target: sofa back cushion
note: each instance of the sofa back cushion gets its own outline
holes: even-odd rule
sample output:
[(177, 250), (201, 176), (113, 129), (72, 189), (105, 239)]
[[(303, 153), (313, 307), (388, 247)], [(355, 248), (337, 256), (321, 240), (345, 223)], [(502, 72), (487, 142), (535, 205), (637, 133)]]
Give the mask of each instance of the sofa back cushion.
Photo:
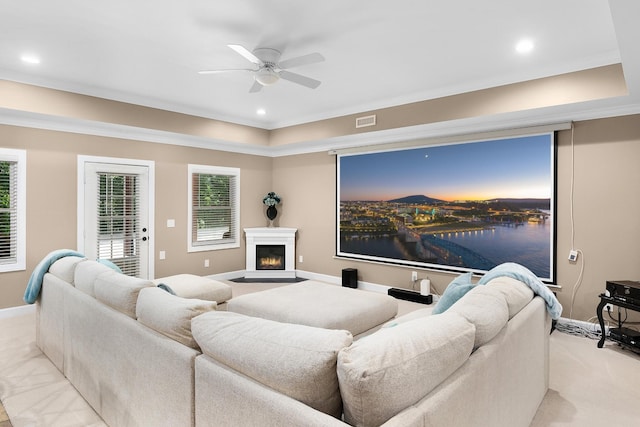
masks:
[(337, 370), (344, 407), (345, 421), (352, 425), (363, 426), (379, 426), (404, 409), (414, 404), (424, 397), (464, 363), (472, 352), (475, 334), (475, 327), (460, 315), (453, 313), (445, 313), (440, 315), (422, 317), (390, 327), (384, 328), (344, 349), (339, 353)]
[(460, 275), (452, 280), (438, 300), (433, 310), (433, 314), (441, 314), (447, 310), (468, 292), (478, 285), (472, 283), (472, 273), (468, 272)]
[(509, 319), (509, 310), (504, 295), (496, 288), (479, 285), (474, 288), (449, 308), (447, 312), (451, 312), (456, 313), (465, 318), (471, 323), (475, 325), (476, 330), (474, 348), (478, 348), (494, 338), (507, 323)]
[(89, 295), (95, 298), (95, 291), (94, 287), (96, 278), (101, 274), (113, 272), (113, 270), (107, 266), (93, 260), (85, 260), (77, 263), (74, 273), (74, 284), (76, 288)]
[(516, 279), (505, 276), (500, 276), (489, 281), (485, 286), (496, 289), (501, 293), (502, 293), (507, 303), (510, 319), (529, 303), (534, 298), (534, 293), (530, 287), (524, 283)]
[(49, 268), (49, 273), (53, 274), (64, 281), (73, 285), (76, 267), (78, 264), (87, 259), (82, 257), (74, 256), (67, 256), (61, 258), (53, 263)]
[(192, 335), (191, 326), (191, 321), (193, 317), (216, 309), (216, 302), (197, 299), (188, 299), (177, 296), (157, 287), (148, 287), (140, 290), (136, 306), (136, 315), (139, 322), (152, 329), (170, 338), (194, 349), (200, 349)]
[(432, 315), (433, 307), (425, 308), (414, 310), (406, 314), (397, 317), (389, 321), (382, 325), (382, 328), (394, 327), (402, 323), (405, 323), (416, 319), (421, 318)]
[(98, 275), (95, 281), (94, 286), (95, 295), (96, 299), (109, 306), (123, 313), (132, 318), (136, 319), (136, 304), (139, 292), (143, 288), (153, 286), (152, 282), (147, 280), (133, 277), (122, 274), (105, 267), (110, 271)]
[(336, 369), (338, 351), (354, 342), (349, 331), (324, 329), (302, 325), (283, 323), (265, 319), (252, 317), (230, 312), (215, 311), (198, 316), (192, 320), (192, 332), (203, 353), (238, 372), (262, 384), (312, 407), (335, 417), (341, 417), (342, 407)]

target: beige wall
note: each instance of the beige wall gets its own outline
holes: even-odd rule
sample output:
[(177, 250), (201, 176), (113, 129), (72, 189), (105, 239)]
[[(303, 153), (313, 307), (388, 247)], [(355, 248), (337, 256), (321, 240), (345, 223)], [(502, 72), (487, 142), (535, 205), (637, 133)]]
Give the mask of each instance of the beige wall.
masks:
[(121, 125), (152, 129), (198, 137), (212, 138), (237, 143), (249, 143), (259, 145), (269, 145), (269, 134), (267, 130), (163, 110), (51, 89), (4, 80), (0, 80), (0, 108), (4, 108), (39, 114), (56, 116)]
[[(27, 149), (27, 272), (0, 273), (0, 309), (22, 305), (22, 297), (30, 272), (46, 253), (54, 249), (76, 247), (76, 163), (78, 154), (151, 160), (155, 162), (155, 277), (185, 272), (204, 275), (244, 269), (244, 248), (211, 252), (187, 253), (186, 228), (187, 218), (187, 163), (193, 163), (241, 168), (241, 227), (265, 226), (267, 222), (261, 200), (266, 192), (274, 190), (283, 197), (276, 225), (298, 228), (297, 251), (305, 260), (295, 266), (300, 270), (339, 277), (342, 268), (354, 267), (359, 269), (359, 280), (406, 288), (411, 287), (409, 268), (335, 259), (335, 158), (325, 152), (273, 158), (211, 150), (3, 125), (0, 129), (0, 147)], [(575, 127), (574, 223), (575, 227), (575, 248), (583, 250), (584, 273), (575, 297), (572, 317), (585, 320), (594, 316), (597, 299), (608, 279), (640, 279), (640, 248), (636, 243), (639, 237), (640, 185), (640, 115), (578, 122)], [(191, 127), (219, 125), (200, 119), (71, 94), (0, 82), (0, 92), (6, 108), (76, 118), (89, 118), (108, 123), (138, 124), (143, 127), (199, 135), (207, 134)], [(566, 260), (571, 244), (570, 194), (571, 190), (571, 131), (562, 131), (559, 136), (558, 159), (558, 271), (559, 297), (565, 308), (564, 316), (569, 316), (572, 296), (582, 263), (571, 264)], [(323, 128), (323, 135), (335, 136), (349, 134), (342, 126), (342, 117), (282, 131), (258, 132), (254, 143), (280, 145), (291, 137), (291, 141), (312, 140), (317, 137), (314, 128)], [(385, 129), (404, 126), (402, 117), (411, 116), (410, 105), (381, 111), (378, 117)], [(428, 275), (441, 292), (453, 276), (445, 273), (422, 271), (420, 277)], [(618, 66), (599, 69), (595, 74), (613, 74), (610, 93), (621, 92)], [(235, 126), (233, 130), (216, 128), (215, 136), (234, 140), (246, 130)], [(505, 91), (504, 87), (477, 93), (482, 99)], [(139, 114), (141, 118), (123, 119), (121, 107), (132, 116)], [(242, 139), (254, 139), (255, 129), (250, 128)], [(176, 228), (166, 228), (166, 219), (176, 219)], [(156, 258), (160, 250), (166, 251), (166, 261)], [(95, 100), (97, 111), (88, 114), (81, 108), (91, 109)], [(423, 123), (432, 120), (429, 115), (419, 114)], [(580, 86), (577, 82), (571, 93), (580, 93)], [(449, 106), (452, 115), (458, 109), (454, 103)], [(204, 268), (204, 259), (210, 259), (210, 268)], [(418, 112), (429, 103), (418, 103)], [(502, 112), (510, 107), (493, 106)], [(464, 99), (473, 100), (474, 94), (467, 94)], [(396, 117), (395, 111), (408, 112)], [(527, 85), (515, 85), (516, 91)], [(435, 106), (445, 101), (433, 100)], [(542, 104), (557, 101), (539, 100)], [(295, 137), (286, 133), (295, 130)]]
[[(52, 250), (62, 248), (76, 249), (77, 191), (77, 155), (86, 155), (128, 158), (154, 161), (156, 178), (155, 199), (155, 276), (159, 277), (186, 272), (205, 275), (245, 269), (244, 248), (207, 252), (187, 253), (187, 167), (189, 163), (234, 167), (241, 168), (241, 226), (263, 226), (267, 224), (261, 199), (271, 188), (272, 159), (264, 157), (160, 144), (0, 125), (0, 147), (27, 149), (27, 271), (0, 273), (0, 309), (24, 304), (22, 298), (30, 273), (41, 259)], [(166, 219), (176, 219), (176, 228), (166, 228)], [(157, 256), (160, 250), (166, 251), (166, 260), (159, 260)], [(210, 259), (210, 268), (204, 268), (204, 259)]]
[[(557, 283), (562, 286), (557, 295), (565, 308), (563, 316), (569, 317), (572, 295), (584, 260), (584, 274), (577, 291), (573, 308), (573, 318), (586, 320), (594, 316), (599, 294), (604, 291), (606, 280), (640, 280), (640, 247), (637, 243), (640, 238), (640, 166), (640, 116), (624, 117), (580, 122), (575, 125), (574, 142), (575, 175), (574, 196), (575, 247), (583, 252), (577, 264), (571, 264), (567, 259), (571, 245), (570, 193), (571, 187), (571, 131), (561, 131), (558, 138), (557, 221), (558, 240)], [(297, 264), (297, 269), (340, 277), (342, 268), (352, 267), (358, 269), (358, 278), (362, 281), (406, 288), (411, 288), (411, 273), (415, 268), (391, 266), (359, 261), (335, 259), (335, 198), (336, 178), (335, 157), (323, 152), (273, 159), (273, 187), (283, 198), (281, 221), (282, 226), (298, 227), (297, 252), (304, 257), (304, 262)], [(420, 270), (419, 277), (428, 276), (441, 292), (455, 275), (439, 272)]]
[[(397, 106), (273, 130), (269, 138), (271, 146), (284, 145), (302, 141), (319, 140), (333, 137), (371, 132), (453, 120), (494, 115), (503, 113), (568, 104), (627, 95), (627, 89), (621, 63), (607, 66), (476, 91), (448, 96)], [(377, 120), (375, 127), (355, 128), (355, 118), (375, 113)]]

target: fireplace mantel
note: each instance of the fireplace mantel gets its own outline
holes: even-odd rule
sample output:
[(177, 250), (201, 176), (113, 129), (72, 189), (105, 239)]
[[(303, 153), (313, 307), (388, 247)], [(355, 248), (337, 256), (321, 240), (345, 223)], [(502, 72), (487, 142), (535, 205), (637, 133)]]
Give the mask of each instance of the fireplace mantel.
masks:
[[(244, 228), (246, 239), (246, 265), (245, 278), (295, 278), (295, 240), (296, 228), (276, 227), (259, 227), (255, 228)], [(285, 245), (285, 256), (284, 269), (274, 270), (263, 270), (257, 269), (256, 261), (256, 247), (260, 245)]]

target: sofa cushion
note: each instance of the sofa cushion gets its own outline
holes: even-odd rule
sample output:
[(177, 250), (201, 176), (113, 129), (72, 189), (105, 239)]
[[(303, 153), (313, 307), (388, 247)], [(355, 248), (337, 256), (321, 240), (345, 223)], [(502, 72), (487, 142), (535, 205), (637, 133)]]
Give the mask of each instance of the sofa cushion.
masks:
[(56, 276), (62, 280), (73, 285), (74, 283), (75, 270), (77, 265), (82, 261), (86, 260), (86, 258), (75, 256), (66, 256), (54, 262), (49, 268), (48, 272)]
[(211, 301), (215, 301), (219, 304), (232, 298), (232, 288), (228, 285), (224, 283), (204, 277), (190, 274), (179, 274), (157, 279), (153, 281), (157, 286), (164, 285), (163, 288), (178, 296), (185, 298), (194, 298)]
[(530, 287), (524, 283), (516, 279), (505, 276), (500, 276), (489, 281), (485, 286), (494, 288), (500, 291), (504, 296), (508, 306), (509, 314), (509, 320), (534, 298), (534, 293)]
[(498, 333), (506, 324), (509, 318), (509, 312), (507, 303), (502, 293), (498, 289), (482, 285), (476, 287), (470, 291), (450, 308), (447, 312), (457, 313), (465, 318), (476, 327), (474, 348), (480, 347), (495, 337)]
[(157, 287), (148, 287), (140, 290), (136, 306), (136, 315), (139, 322), (152, 329), (170, 338), (194, 349), (200, 349), (192, 336), (191, 327), (191, 321), (193, 317), (216, 309), (216, 302), (196, 299), (188, 299), (173, 295)]
[(382, 328), (387, 328), (394, 327), (402, 323), (405, 323), (412, 320), (432, 315), (433, 307), (427, 307), (429, 308), (424, 308), (412, 311), (408, 313), (391, 320), (382, 325)]
[(192, 329), (193, 335), (204, 354), (262, 384), (312, 407), (335, 417), (340, 417), (342, 410), (336, 367), (338, 351), (354, 342), (349, 331), (324, 329), (302, 325), (282, 323), (266, 319), (252, 317), (230, 312), (215, 311), (204, 314), (192, 319)]
[(89, 295), (95, 298), (95, 291), (94, 287), (96, 278), (101, 274), (114, 271), (108, 267), (93, 260), (85, 260), (78, 263), (76, 266), (74, 274), (74, 284), (76, 288)]
[(460, 315), (448, 312), (438, 316), (424, 316), (398, 325), (391, 328), (384, 328), (344, 349), (339, 353), (337, 370), (344, 407), (345, 421), (352, 425), (363, 426), (379, 426), (404, 409), (418, 402), (464, 363), (472, 352), (475, 334), (475, 327)]
[(96, 261), (101, 264), (102, 264), (119, 273), (123, 273), (123, 272), (119, 266), (110, 260), (106, 259), (97, 259)]
[(468, 292), (476, 286), (476, 285), (471, 282), (472, 274), (471, 272), (460, 275), (450, 282), (450, 283), (440, 297), (433, 310), (432, 314), (439, 314), (444, 312), (449, 308)]
[(132, 318), (136, 319), (136, 304), (139, 292), (143, 288), (153, 286), (152, 282), (147, 280), (124, 275), (116, 272), (105, 266), (110, 271), (99, 274), (94, 283), (95, 298), (103, 303), (123, 313)]

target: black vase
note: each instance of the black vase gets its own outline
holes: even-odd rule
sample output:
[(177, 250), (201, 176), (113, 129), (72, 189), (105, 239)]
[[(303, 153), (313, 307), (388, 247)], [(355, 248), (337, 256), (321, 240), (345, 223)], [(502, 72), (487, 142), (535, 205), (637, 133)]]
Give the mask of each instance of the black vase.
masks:
[(273, 221), (276, 217), (278, 212), (275, 206), (268, 206), (266, 213), (268, 218)]

